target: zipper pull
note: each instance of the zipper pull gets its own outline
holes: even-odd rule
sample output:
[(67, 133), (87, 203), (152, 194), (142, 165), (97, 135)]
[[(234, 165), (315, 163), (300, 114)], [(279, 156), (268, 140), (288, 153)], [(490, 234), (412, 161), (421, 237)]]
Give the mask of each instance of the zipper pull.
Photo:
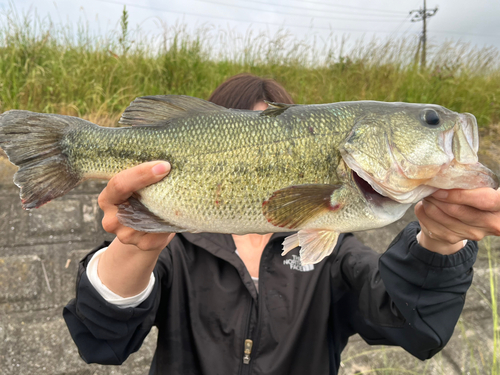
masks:
[(253, 342), (252, 340), (246, 338), (244, 346), (244, 350), (243, 363), (245, 364), (249, 364), (250, 360), (250, 355), (252, 350)]

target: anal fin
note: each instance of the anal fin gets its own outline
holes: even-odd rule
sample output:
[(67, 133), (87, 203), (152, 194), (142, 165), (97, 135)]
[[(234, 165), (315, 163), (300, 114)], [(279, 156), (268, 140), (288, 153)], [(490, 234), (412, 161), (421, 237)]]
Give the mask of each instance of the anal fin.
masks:
[(176, 233), (185, 232), (188, 230), (171, 224), (159, 217), (153, 213), (137, 199), (134, 197), (130, 197), (127, 203), (120, 204), (118, 207), (118, 212), (116, 216), (121, 224), (141, 232), (158, 233)]
[(306, 230), (301, 230), (297, 233), (287, 237), (283, 243), (283, 251), (282, 255), (284, 255), (297, 246), (301, 246), (300, 253), (301, 262), (303, 265), (310, 264), (314, 264), (319, 262), (332, 253), (338, 241), (339, 233), (331, 230), (305, 229)]
[(287, 237), (286, 237), (282, 244), (283, 246), (283, 252), (280, 254), (283, 256), (287, 254), (290, 251), (299, 246), (300, 246), (299, 240), (298, 233), (296, 233)]

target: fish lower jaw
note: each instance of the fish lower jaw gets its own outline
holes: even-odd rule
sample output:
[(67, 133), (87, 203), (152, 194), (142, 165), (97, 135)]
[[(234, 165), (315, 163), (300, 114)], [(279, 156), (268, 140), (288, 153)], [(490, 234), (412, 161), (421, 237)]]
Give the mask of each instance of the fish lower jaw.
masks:
[(384, 191), (384, 196), (388, 197), (394, 201), (403, 204), (411, 204), (419, 202), (422, 199), (434, 193), (438, 188), (432, 186), (424, 185), (419, 185), (414, 189), (406, 192), (402, 192)]

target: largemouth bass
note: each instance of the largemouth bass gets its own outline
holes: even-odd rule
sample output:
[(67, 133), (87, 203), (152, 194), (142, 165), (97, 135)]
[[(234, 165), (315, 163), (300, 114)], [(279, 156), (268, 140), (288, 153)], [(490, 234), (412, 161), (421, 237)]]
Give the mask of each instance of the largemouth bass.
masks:
[(105, 128), (75, 117), (15, 110), (0, 115), (0, 146), (19, 169), (13, 180), (21, 189), (20, 195), (24, 209), (35, 208), (66, 193), (84, 180), (91, 178), (109, 179), (120, 171), (147, 161), (166, 160), (173, 166), (170, 174), (161, 181), (138, 192), (138, 196), (120, 207), (118, 218), (124, 224), (137, 230), (151, 232), (211, 232), (241, 234), (252, 233), (297, 232), (284, 240), (284, 253), (300, 245), (302, 264), (317, 263), (333, 252), (339, 233), (382, 227), (399, 219), (411, 205), (438, 189), (498, 187), (498, 178), (477, 160), (478, 134), (476, 119), (471, 114), (459, 114), (437, 105), (364, 101), (314, 105), (289, 105), (273, 103), (264, 111), (230, 110), (200, 99), (184, 96), (152, 96), (135, 99), (123, 114), (120, 123), (133, 127)]

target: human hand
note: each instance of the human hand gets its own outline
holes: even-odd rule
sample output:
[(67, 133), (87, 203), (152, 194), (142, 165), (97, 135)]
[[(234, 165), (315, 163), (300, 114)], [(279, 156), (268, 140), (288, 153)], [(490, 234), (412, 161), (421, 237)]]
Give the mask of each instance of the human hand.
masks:
[(463, 240), (473, 240), (478, 241), (489, 235), (500, 236), (500, 190), (495, 190), (491, 188), (480, 188), (468, 190), (455, 189), (449, 190), (439, 190), (430, 196), (425, 198), (415, 206), (415, 213), (420, 223), (422, 230), (420, 237), (420, 244), (429, 250), (444, 254), (451, 254), (461, 249)]
[(99, 206), (104, 212), (104, 217), (102, 221), (102, 225), (105, 231), (116, 234), (117, 238), (122, 244), (135, 246), (141, 250), (161, 250), (168, 244), (175, 234), (173, 233), (152, 233), (140, 232), (121, 224), (116, 217), (118, 210), (118, 205), (125, 203), (130, 196), (135, 192), (164, 178), (170, 171), (170, 163), (159, 161), (151, 161), (123, 171), (114, 176), (108, 183), (106, 188), (100, 194), (98, 200)]

